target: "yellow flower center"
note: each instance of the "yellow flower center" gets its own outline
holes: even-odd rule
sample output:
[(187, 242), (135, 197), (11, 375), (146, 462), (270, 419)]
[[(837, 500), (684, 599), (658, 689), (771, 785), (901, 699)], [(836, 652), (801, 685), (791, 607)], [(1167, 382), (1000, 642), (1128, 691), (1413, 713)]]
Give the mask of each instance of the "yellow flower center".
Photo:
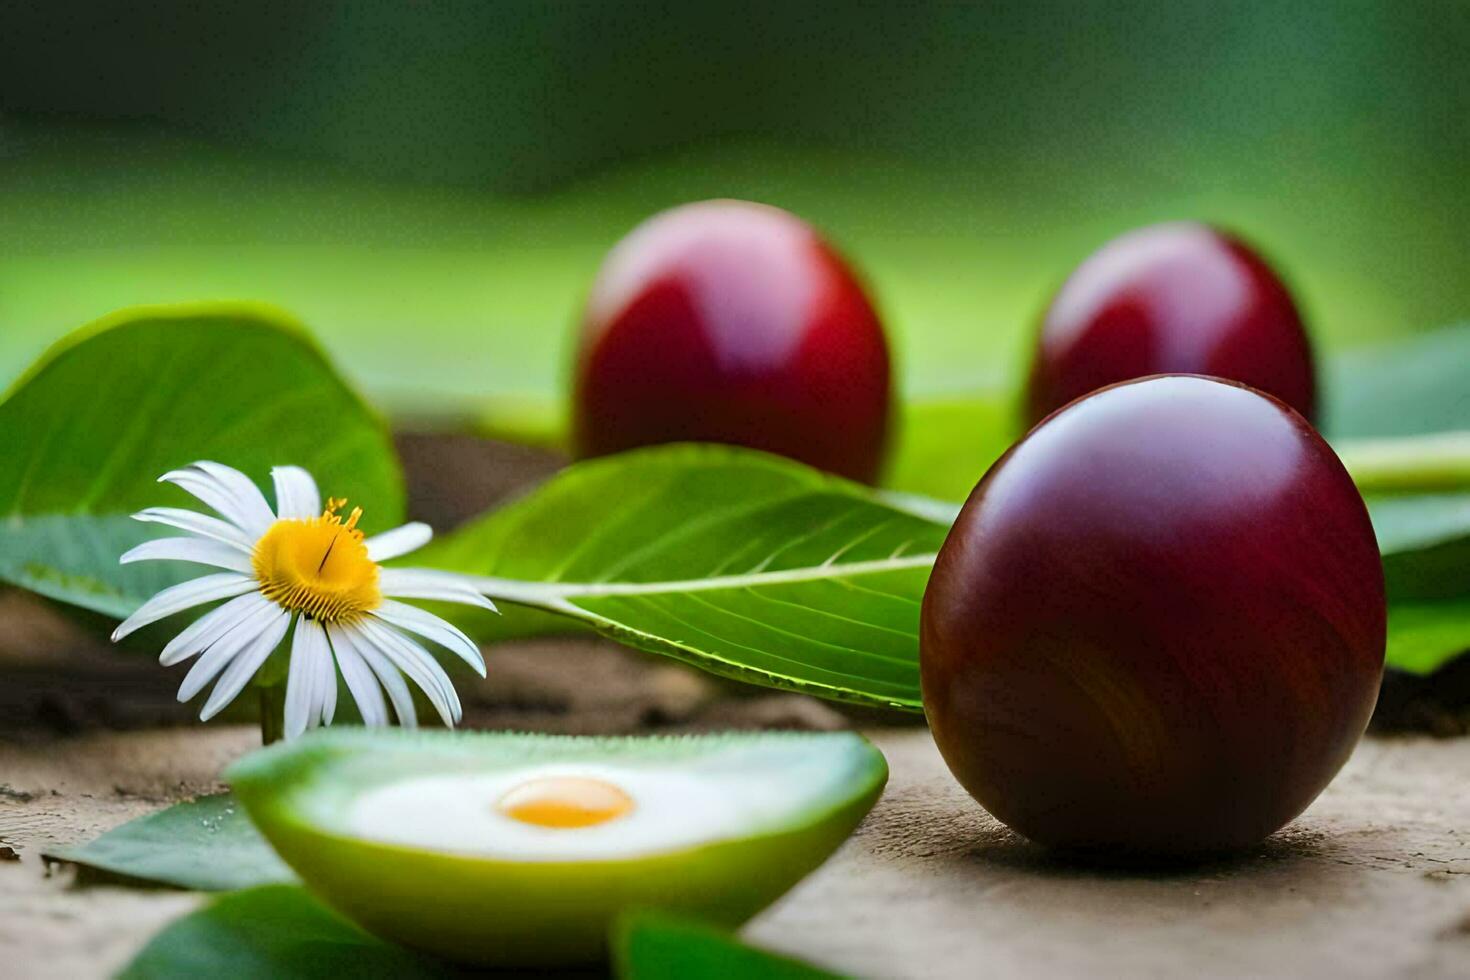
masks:
[(635, 805), (633, 799), (618, 786), (598, 779), (572, 776), (557, 776), (533, 779), (510, 790), (498, 803), (498, 809), (506, 815), (521, 822), (554, 829), (572, 829), (598, 825), (621, 817), (633, 810)]
[(333, 497), (320, 517), (305, 519), (284, 519), (276, 521), (257, 542), (252, 554), (252, 564), (263, 595), (285, 609), (325, 623), (351, 622), (380, 604), (379, 567), (368, 556), (362, 532), (355, 527), (363, 511), (355, 507), (345, 521), (337, 513), (347, 501)]

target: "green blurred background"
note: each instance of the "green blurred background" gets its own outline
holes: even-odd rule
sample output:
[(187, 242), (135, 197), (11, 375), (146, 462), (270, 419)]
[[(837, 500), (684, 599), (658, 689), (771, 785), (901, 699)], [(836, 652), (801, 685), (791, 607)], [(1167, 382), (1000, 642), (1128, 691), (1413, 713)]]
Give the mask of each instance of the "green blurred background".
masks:
[(8, 381), (62, 332), (124, 304), (243, 297), (276, 302), (304, 318), (355, 381), (407, 423), (486, 419), (510, 428), (547, 424), (557, 413), (577, 309), (604, 250), (648, 213), (690, 199), (732, 195), (786, 206), (822, 226), (864, 270), (889, 321), (908, 397), (937, 398), (1003, 388), (1019, 373), (1038, 310), (1073, 265), (1112, 234), (1147, 221), (1191, 216), (1224, 223), (1257, 242), (1293, 283), (1322, 347), (1336, 349), (1447, 324), (1470, 314), (1470, 7), (1459, 2), (1221, 3), (1176, 2), (809, 5), (794, 3), (374, 3), (131, 4), (60, 2), (0, 5), (0, 381)]

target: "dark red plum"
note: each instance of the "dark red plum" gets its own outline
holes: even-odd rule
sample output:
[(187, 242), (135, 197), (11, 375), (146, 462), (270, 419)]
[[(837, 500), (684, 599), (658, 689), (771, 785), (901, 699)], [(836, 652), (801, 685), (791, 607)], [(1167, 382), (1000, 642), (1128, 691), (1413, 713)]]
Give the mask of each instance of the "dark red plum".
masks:
[(874, 482), (883, 461), (890, 416), (890, 360), (882, 325), (858, 280), (831, 247), (806, 223), (779, 208), (738, 201), (709, 201), (679, 207), (653, 217), (625, 237), (607, 257), (595, 283), (586, 310), (574, 385), (574, 441), (579, 456), (597, 456), (651, 444), (681, 441), (718, 441), (781, 454), (853, 479)]
[(1332, 450), (1308, 423), (1283, 403), (1241, 385), (1197, 376), (1165, 376), (1110, 386), (1052, 415), (1000, 459), (973, 491), (939, 554), (921, 609), (922, 695), (934, 736), (951, 771), (979, 803), (1020, 834), (1045, 845), (1145, 855), (1193, 855), (1234, 850), (1256, 843), (1297, 816), (1324, 788), (1349, 756), (1372, 713), (1384, 666), (1386, 615), (1383, 571), (1362, 497)]
[(1113, 239), (1082, 263), (1062, 286), (1044, 316), (1032, 365), (1026, 405), (1031, 425), (1077, 398), (1106, 385), (1155, 374), (1182, 373), (1216, 376), (1241, 382), (1281, 399), (1311, 421), (1316, 411), (1316, 383), (1310, 343), (1295, 304), (1283, 283), (1266, 263), (1242, 242), (1204, 224), (1172, 223), (1142, 228)]

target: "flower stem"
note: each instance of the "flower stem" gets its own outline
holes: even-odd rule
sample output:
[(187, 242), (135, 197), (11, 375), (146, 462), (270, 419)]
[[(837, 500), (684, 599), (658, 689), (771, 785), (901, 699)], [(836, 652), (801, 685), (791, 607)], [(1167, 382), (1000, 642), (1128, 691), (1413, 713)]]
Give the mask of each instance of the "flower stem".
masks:
[(258, 686), (260, 705), (260, 726), (263, 745), (269, 745), (282, 739), (284, 734), (284, 713), (286, 684), (281, 684)]
[(1344, 440), (1334, 445), (1340, 458), (1362, 492), (1396, 493), (1470, 490), (1470, 431), (1452, 431), (1415, 436), (1375, 439)]

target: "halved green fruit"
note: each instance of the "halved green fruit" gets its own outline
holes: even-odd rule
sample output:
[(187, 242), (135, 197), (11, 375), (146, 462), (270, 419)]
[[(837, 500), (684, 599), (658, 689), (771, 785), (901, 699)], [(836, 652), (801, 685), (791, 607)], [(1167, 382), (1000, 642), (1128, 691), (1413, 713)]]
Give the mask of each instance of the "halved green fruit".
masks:
[(735, 927), (777, 898), (829, 856), (874, 804), (888, 776), (883, 756), (860, 736), (848, 733), (738, 733), (704, 736), (597, 738), (491, 733), (336, 729), (262, 750), (235, 764), (225, 775), (259, 829), (313, 891), (367, 929), (383, 937), (455, 960), (497, 966), (559, 965), (604, 958), (609, 927), (620, 911), (656, 907)]

